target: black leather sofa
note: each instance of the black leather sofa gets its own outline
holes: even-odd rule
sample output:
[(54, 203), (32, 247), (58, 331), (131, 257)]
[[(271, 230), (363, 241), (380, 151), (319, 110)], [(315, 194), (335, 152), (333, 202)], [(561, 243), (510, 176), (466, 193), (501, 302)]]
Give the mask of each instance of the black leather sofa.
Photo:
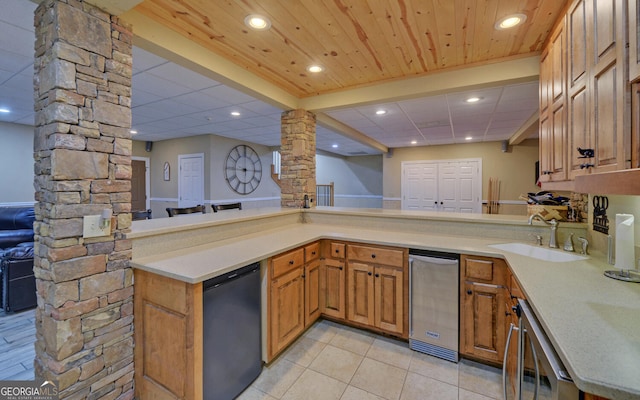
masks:
[(1, 278), (0, 293), (1, 305), (5, 312), (13, 312), (36, 307), (36, 287), (33, 269), (34, 249), (34, 236), (33, 225), (35, 216), (33, 207), (0, 207), (0, 270)]

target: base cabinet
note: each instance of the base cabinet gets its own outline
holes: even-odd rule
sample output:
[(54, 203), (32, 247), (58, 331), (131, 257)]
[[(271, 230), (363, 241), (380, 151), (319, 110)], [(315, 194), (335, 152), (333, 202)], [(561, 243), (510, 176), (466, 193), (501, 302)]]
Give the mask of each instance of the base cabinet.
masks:
[(303, 268), (297, 268), (271, 281), (270, 296), (270, 311), (269, 315), (270, 327), (269, 331), (270, 335), (270, 346), (269, 350), (270, 358), (277, 354), (298, 337), (299, 334), (303, 332), (305, 325), (304, 317), (305, 313)]
[(267, 360), (271, 360), (291, 343), (310, 325), (320, 317), (320, 284), (321, 278), (320, 271), (319, 245), (317, 242), (274, 257), (269, 260), (268, 276), (267, 335)]
[(488, 361), (494, 363), (502, 363), (506, 341), (505, 334), (506, 313), (505, 298), (505, 274), (508, 269), (504, 260), (484, 257), (461, 255), (461, 281), (460, 294), (461, 298), (460, 321), (460, 354)]
[(322, 314), (338, 319), (344, 320), (346, 316), (346, 304), (345, 300), (346, 290), (345, 286), (346, 278), (346, 270), (344, 260), (326, 259), (322, 261), (320, 268), (320, 310)]
[[(203, 341), (202, 332), (203, 298), (202, 283), (191, 284), (140, 270), (135, 268), (134, 304), (135, 320), (135, 361), (136, 365), (135, 376), (136, 398), (142, 400), (173, 398), (182, 399), (203, 399)], [(159, 327), (171, 327), (171, 329), (159, 329)]]
[(406, 256), (406, 251), (401, 249), (383, 248), (369, 246), (349, 245), (347, 249), (347, 320), (405, 337), (407, 336), (408, 307), (405, 294), (408, 282), (404, 278), (408, 278), (405, 272)]

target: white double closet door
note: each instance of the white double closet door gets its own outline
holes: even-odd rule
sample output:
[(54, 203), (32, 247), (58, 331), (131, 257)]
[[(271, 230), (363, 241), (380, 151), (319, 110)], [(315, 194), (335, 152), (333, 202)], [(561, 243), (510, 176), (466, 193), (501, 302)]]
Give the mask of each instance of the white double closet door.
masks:
[(482, 191), (482, 159), (465, 159), (461, 160), (416, 161), (402, 162), (402, 179), (401, 183), (402, 199), (402, 209), (411, 210), (425, 210), (470, 213), (482, 213), (481, 195)]

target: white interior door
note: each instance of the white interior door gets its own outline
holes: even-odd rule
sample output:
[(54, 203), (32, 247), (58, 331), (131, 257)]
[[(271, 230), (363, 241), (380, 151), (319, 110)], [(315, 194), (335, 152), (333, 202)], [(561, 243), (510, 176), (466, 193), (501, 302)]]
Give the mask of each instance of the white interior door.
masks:
[(408, 162), (402, 163), (402, 209), (415, 210), (429, 210), (455, 212), (478, 213), (482, 212), (481, 193), (481, 160), (476, 158), (471, 160), (448, 160)]
[(436, 210), (437, 205), (438, 187), (438, 166), (436, 163), (422, 162), (414, 163), (403, 163), (402, 179), (401, 183), (402, 189), (402, 209), (415, 210)]
[(477, 213), (481, 212), (481, 178), (479, 166), (479, 161), (457, 161), (443, 162), (439, 163), (439, 205), (441, 211), (469, 213)]
[(178, 185), (179, 197), (178, 207), (190, 207), (204, 203), (204, 153), (194, 154), (178, 155), (179, 167), (179, 174)]

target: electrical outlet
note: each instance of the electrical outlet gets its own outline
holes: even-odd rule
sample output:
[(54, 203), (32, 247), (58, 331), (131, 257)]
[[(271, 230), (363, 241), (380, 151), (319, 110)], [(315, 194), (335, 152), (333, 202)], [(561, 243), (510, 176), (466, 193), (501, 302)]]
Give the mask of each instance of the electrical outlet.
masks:
[(109, 220), (107, 226), (104, 228), (101, 227), (101, 215), (92, 215), (88, 216), (84, 216), (83, 221), (83, 238), (101, 237), (106, 236), (110, 236), (111, 232), (111, 220)]

